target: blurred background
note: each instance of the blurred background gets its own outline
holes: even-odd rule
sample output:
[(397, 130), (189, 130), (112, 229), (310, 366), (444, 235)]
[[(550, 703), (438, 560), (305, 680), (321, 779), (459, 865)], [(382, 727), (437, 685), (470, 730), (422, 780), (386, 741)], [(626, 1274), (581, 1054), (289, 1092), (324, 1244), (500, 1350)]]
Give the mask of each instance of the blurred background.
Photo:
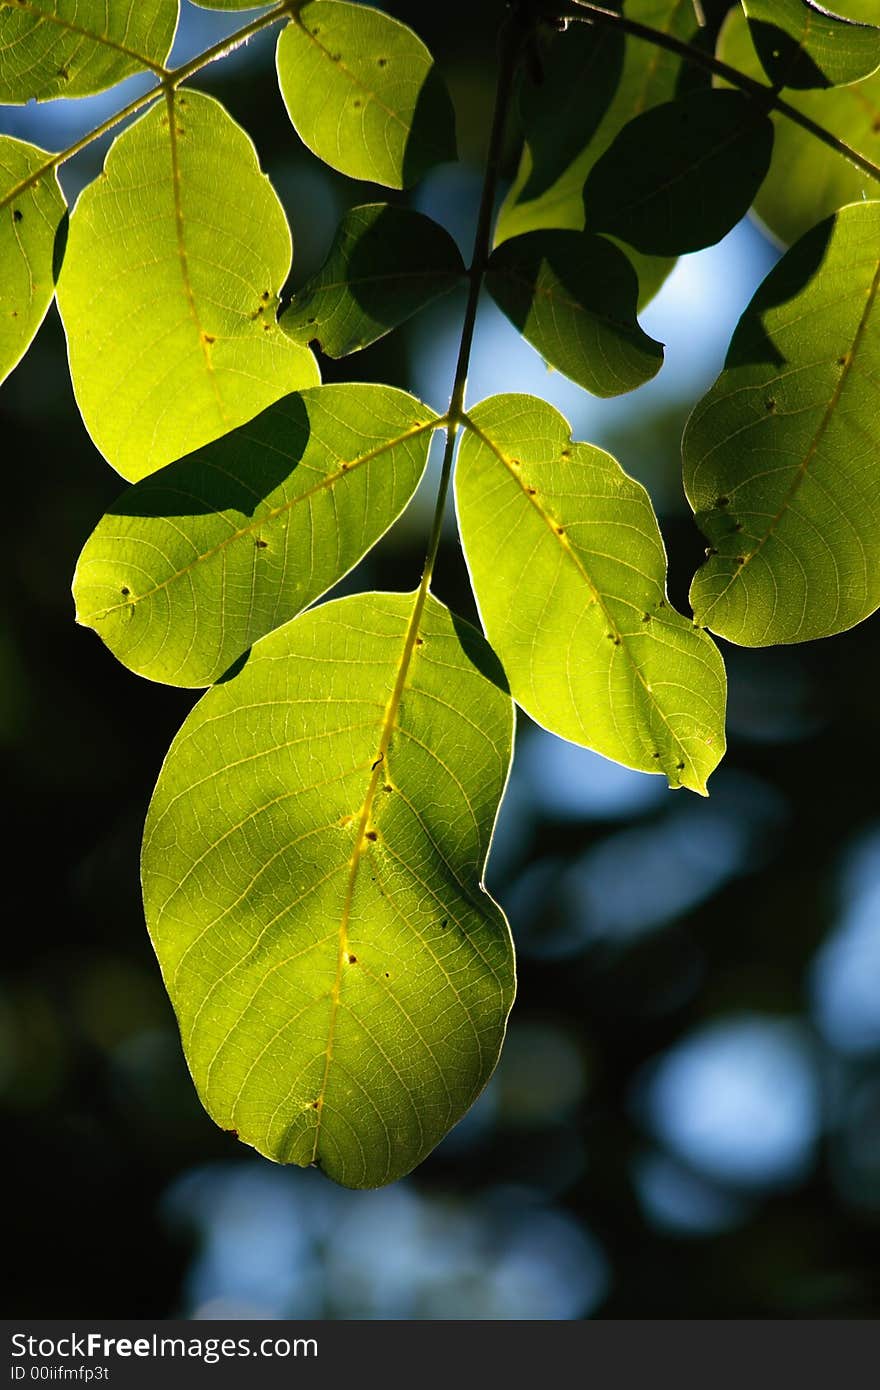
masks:
[[(0, 1010), (0, 1103), (4, 1141), (9, 1316), (428, 1318), (831, 1318), (880, 1316), (880, 830), (875, 779), (880, 758), (880, 632), (876, 618), (831, 642), (754, 652), (723, 645), (730, 678), (729, 752), (705, 802), (555, 739), (519, 718), (517, 757), (489, 869), (488, 885), (508, 910), (520, 958), (520, 988), (502, 1064), (481, 1101), (413, 1177), (367, 1195), (338, 1190), (315, 1172), (275, 1168), (215, 1128), (194, 1097), (138, 898), (138, 849), (144, 814), (163, 755), (196, 694), (149, 684), (121, 668), (91, 632), (75, 628), (69, 585), (80, 547), (122, 485), (85, 435), (73, 399), (55, 310), (0, 396), (6, 488), (0, 593), (0, 731), (7, 770), (6, 936)], [(609, 448), (651, 490), (671, 557), (670, 596), (686, 612), (688, 582), (704, 551), (681, 492), (679, 440), (690, 407), (716, 376), (737, 317), (779, 253), (750, 222), (712, 249), (683, 259), (641, 321), (668, 349), (661, 376), (634, 395), (601, 403), (548, 370), (488, 301), (482, 307), (468, 399), (519, 389), (551, 398), (581, 437)], [(200, 76), (252, 134), (293, 226), (293, 288), (320, 265), (345, 207), (388, 195), (333, 175), (301, 147), (276, 91), (272, 32)], [(436, 169), (410, 200), (447, 226), (469, 252), (492, 94), (494, 37), (502, 0), (448, 0), (441, 6), (398, 0), (383, 7), (416, 27), (446, 71), (457, 107), (463, 164)], [(342, 364), (323, 363), (325, 378), (393, 381), (445, 409), (463, 305), (448, 297), (407, 328)], [(54, 149), (67, 145), (140, 90), (137, 78), (103, 97), (0, 112), (0, 129)], [(420, 573), (430, 501), (425, 494), (344, 588), (414, 588)], [(243, 17), (184, 6), (174, 58), (182, 61), (239, 25)], [(464, 563), (451, 525), (435, 577), (438, 596), (473, 618)], [(68, 199), (98, 172), (107, 141), (62, 169)], [(506, 173), (514, 174), (518, 144), (512, 131)]]

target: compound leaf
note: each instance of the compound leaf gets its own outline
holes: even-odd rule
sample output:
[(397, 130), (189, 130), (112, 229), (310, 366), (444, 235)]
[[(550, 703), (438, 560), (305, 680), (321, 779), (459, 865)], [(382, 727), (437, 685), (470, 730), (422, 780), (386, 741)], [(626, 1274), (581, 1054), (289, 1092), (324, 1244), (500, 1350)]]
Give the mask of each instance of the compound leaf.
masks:
[(706, 780), (724, 753), (725, 672), (713, 641), (669, 605), (665, 592), (666, 557), (649, 495), (610, 455), (591, 445), (572, 442), (567, 422), (552, 406), (531, 396), (503, 395), (489, 399), (470, 412), (456, 471), (456, 501), (464, 548), (484, 628), (503, 665), (515, 699), (532, 718), (552, 732), (639, 770), (666, 774), (670, 784), (705, 793)]
[(34, 178), (51, 157), (43, 150), (8, 136), (0, 136), (0, 381), (4, 380), (24, 354), (36, 334), (54, 295), (53, 263), (56, 239), (66, 211), (66, 205), (54, 169)]
[(152, 679), (180, 685), (201, 686), (214, 682), (255, 640), (301, 611), (347, 572), (385, 532), (410, 499), (424, 471), (435, 415), (411, 396), (385, 385), (338, 384), (314, 388), (276, 403), (252, 421), (130, 488), (97, 528), (83, 550), (73, 584), (79, 622), (94, 628), (123, 664)]
[(773, 142), (773, 125), (745, 94), (724, 90), (698, 91), (645, 112), (626, 125), (591, 170), (583, 190), (587, 229), (614, 234), (643, 253), (672, 256), (697, 250), (719, 241), (747, 212), (769, 167)]
[(494, 1069), (514, 991), (512, 944), (504, 915), (482, 888), (482, 874), (511, 755), (512, 707), (498, 663), (480, 636), (430, 596), (420, 618), (413, 594), (366, 594), (319, 606), (258, 642), (239, 676), (208, 691), (187, 719), (166, 759), (148, 815), (142, 861), (146, 918), (178, 1020), (189, 1066), (205, 1107), (218, 1124), (275, 1161), (318, 1165), (331, 1177), (349, 1187), (376, 1187), (413, 1169), (471, 1105)]
[(279, 320), (281, 328), (295, 341), (306, 345), (316, 340), (324, 352), (335, 359), (368, 346), (461, 282), (465, 269), (456, 244), (443, 228), (419, 212), (386, 204), (375, 204), (353, 208), (343, 216), (325, 265), (302, 287)]
[[(755, 199), (754, 211), (777, 238), (789, 245), (818, 222), (847, 203), (876, 196), (877, 184), (864, 172), (783, 115), (772, 114), (775, 131), (774, 147), (769, 172)], [(786, 93), (787, 103), (826, 128), (860, 154), (876, 161), (880, 158), (880, 73), (876, 73), (856, 84), (825, 90)], [(764, 76), (742, 11), (732, 11), (723, 27), (718, 50), (721, 59), (759, 81)], [(876, 0), (850, 0), (847, 9), (866, 18), (877, 17)]]
[[(622, 128), (636, 115), (676, 95), (681, 78), (687, 75), (678, 56), (637, 38), (626, 35), (623, 70), (614, 97), (597, 127), (591, 130), (565, 168), (560, 171), (549, 140), (543, 138), (533, 152), (528, 137), (517, 176), (502, 207), (496, 229), (496, 243), (527, 232), (550, 227), (579, 230), (584, 228), (583, 186), (592, 167)], [(557, 35), (543, 63), (543, 82), (532, 99), (553, 119), (573, 60), (569, 55), (575, 47), (591, 72), (617, 69), (619, 35), (607, 29), (573, 23), (566, 32)], [(699, 30), (692, 0), (627, 0), (626, 15), (689, 43), (698, 38)], [(637, 270), (642, 307), (654, 295), (672, 268), (673, 259), (648, 257), (627, 248), (627, 255)], [(591, 108), (593, 98), (584, 96), (584, 104)], [(544, 161), (550, 155), (549, 170)]]
[(59, 97), (79, 97), (103, 91), (132, 74), (145, 70), (160, 71), (171, 49), (178, 18), (178, 0), (50, 0), (4, 0), (0, 5), (0, 103), (21, 104), (33, 99), (44, 101)]
[(733, 337), (724, 371), (691, 417), (684, 438), (685, 487), (699, 524), (711, 543), (710, 558), (692, 582), (691, 600), (698, 622), (744, 646), (791, 642), (830, 635), (852, 626), (880, 606), (880, 476), (876, 467), (880, 445), (880, 202), (851, 205), (814, 229), (787, 253), (756, 293)]
[(318, 383), (314, 357), (279, 330), (276, 320), (277, 296), (290, 268), (291, 238), (283, 210), (267, 178), (262, 174), (250, 139), (214, 99), (186, 88), (185, 93), (170, 94), (115, 140), (108, 154), (103, 176), (83, 191), (71, 216), (69, 238), (57, 293), (67, 338), (74, 392), (85, 423), (97, 447), (126, 479), (136, 480), (239, 425), (288, 392)]
[(880, 66), (880, 28), (837, 15), (810, 0), (742, 0), (751, 36), (763, 67), (774, 86), (801, 89), (822, 88), (855, 82), (871, 74)]
[(421, 40), (403, 24), (374, 9), (337, 0), (311, 0), (295, 13), (278, 38), (277, 65), (281, 90), (292, 124), (307, 147), (328, 165), (350, 176), (399, 189), (414, 184), (433, 165), (456, 158), (454, 111), (447, 90)]
[(594, 394), (607, 397), (631, 391), (656, 375), (663, 362), (663, 347), (643, 332), (636, 319), (638, 284), (636, 274), (623, 252), (606, 239), (581, 232), (549, 229), (509, 239), (496, 248), (489, 262), (485, 283), (497, 302), (529, 341), (551, 365)]

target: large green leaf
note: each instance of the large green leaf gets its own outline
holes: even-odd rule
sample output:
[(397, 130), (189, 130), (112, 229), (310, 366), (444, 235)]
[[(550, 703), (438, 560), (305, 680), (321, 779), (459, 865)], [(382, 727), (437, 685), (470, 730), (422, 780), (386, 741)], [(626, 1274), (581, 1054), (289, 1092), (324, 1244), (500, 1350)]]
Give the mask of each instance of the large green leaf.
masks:
[(413, 185), (433, 164), (456, 159), (454, 112), (447, 90), (423, 42), (406, 26), (373, 8), (340, 0), (311, 0), (295, 13), (278, 38), (277, 65), (282, 94), (291, 120), (301, 139), (320, 159), (349, 176), (397, 188)]
[(591, 445), (572, 442), (567, 422), (552, 406), (531, 396), (503, 395), (489, 399), (471, 411), (456, 471), (456, 499), (463, 544), (484, 627), (504, 666), (514, 698), (540, 725), (636, 769), (667, 775), (670, 785), (705, 793), (706, 780), (724, 753), (725, 672), (713, 641), (669, 605), (665, 591), (666, 557), (649, 496), (607, 453)]
[(464, 279), (464, 266), (456, 244), (443, 228), (419, 212), (386, 204), (373, 204), (350, 209), (342, 219), (325, 265), (300, 290), (278, 322), (292, 340), (305, 344), (317, 341), (324, 353), (337, 358), (370, 345), (441, 295), (446, 294)]
[(214, 99), (188, 89), (157, 104), (112, 144), (102, 177), (83, 191), (71, 216), (69, 238), (58, 288), (58, 301), (67, 335), (73, 387), (85, 424), (98, 448), (124, 477), (136, 480), (246, 421), (279, 397), (319, 381), (314, 357), (279, 330), (276, 321), (277, 296), (290, 268), (291, 239), (282, 207), (259, 165), (251, 140)]
[(202, 686), (212, 683), (259, 637), (291, 618), (341, 578), (383, 534), (409, 501), (425, 468), (435, 415), (411, 396), (387, 386), (341, 384), (314, 388), (274, 404), (254, 420), (130, 488), (97, 527), (81, 555), (74, 582), (78, 621), (95, 629), (118, 658), (141, 675), (179, 685)]
[(803, 89), (820, 88), (855, 82), (874, 72), (880, 65), (880, 28), (834, 14), (810, 0), (742, 0), (752, 38), (764, 69), (774, 86)]
[(131, 74), (147, 69), (160, 70), (170, 51), (178, 18), (178, 0), (70, 0), (0, 0), (0, 103), (20, 104), (32, 99), (43, 101), (58, 97), (80, 97), (107, 89)]
[(643, 332), (636, 319), (638, 284), (634, 270), (622, 251), (604, 238), (580, 232), (549, 229), (509, 239), (496, 248), (489, 261), (486, 284), (496, 301), (529, 341), (550, 364), (599, 397), (615, 396), (634, 389), (657, 374), (663, 362), (663, 347)]
[(880, 304), (880, 202), (851, 205), (809, 233), (789, 251), (759, 289), (736, 330), (723, 373), (691, 417), (684, 438), (685, 487), (699, 524), (711, 543), (710, 559), (694, 578), (691, 600), (698, 622), (745, 646), (792, 642), (830, 635), (852, 626), (880, 606)]
[(66, 210), (66, 204), (54, 171), (44, 174), (39, 180), (20, 188), (50, 157), (44, 150), (7, 136), (0, 136), (0, 381), (4, 380), (24, 354), (37, 331), (54, 296), (53, 262), (56, 238)]
[(589, 230), (611, 233), (643, 253), (672, 256), (704, 248), (720, 240), (747, 213), (769, 167), (773, 143), (773, 123), (741, 92), (707, 89), (652, 108), (627, 124), (591, 170), (584, 187), (585, 225)]
[(208, 691), (184, 724), (167, 757), (148, 815), (143, 852), (144, 899), (149, 927), (178, 1020), (189, 1065), (205, 1107), (218, 1124), (275, 1161), (318, 1165), (331, 1177), (350, 1187), (375, 1187), (405, 1174), (422, 1159), (475, 1100), (495, 1066), (515, 986), (512, 946), (504, 915), (483, 889), (481, 877), (510, 758), (513, 710), (496, 660), (479, 635), (430, 596), (419, 622), (413, 595), (369, 593), (314, 608), (256, 644), (241, 675)]
[[(756, 197), (754, 210), (772, 233), (786, 243), (793, 243), (809, 228), (845, 204), (877, 195), (878, 184), (846, 159), (784, 116), (774, 114), (775, 142), (769, 173)], [(787, 101), (866, 157), (880, 163), (880, 72), (856, 84), (822, 91), (785, 93)], [(741, 11), (733, 11), (724, 26), (719, 45), (719, 57), (759, 81), (764, 76)], [(845, 8), (855, 17), (877, 18), (876, 0), (850, 0)], [(837, 8), (843, 8), (842, 0), (837, 0)]]
[[(675, 96), (683, 68), (679, 57), (639, 39), (627, 35), (623, 70), (615, 96), (601, 122), (561, 173), (551, 161), (552, 182), (548, 186), (543, 164), (539, 167), (527, 142), (517, 176), (501, 209), (496, 229), (496, 243), (533, 230), (553, 227), (580, 230), (584, 225), (583, 185), (592, 167), (620, 131), (634, 116)], [(556, 38), (554, 51), (545, 61), (545, 83), (549, 111), (559, 103), (553, 86), (564, 81), (571, 60), (566, 56), (569, 45), (581, 45), (586, 61), (591, 45), (600, 45), (599, 61), (615, 69), (618, 38), (607, 29), (593, 32), (587, 25), (574, 24)], [(683, 40), (692, 41), (699, 35), (693, 0), (627, 0), (626, 16), (650, 25)], [(627, 251), (638, 273), (641, 305), (645, 304), (662, 284), (675, 262), (664, 258), (646, 257)], [(551, 150), (549, 139), (542, 139), (541, 151)], [(529, 191), (544, 184), (537, 197)]]

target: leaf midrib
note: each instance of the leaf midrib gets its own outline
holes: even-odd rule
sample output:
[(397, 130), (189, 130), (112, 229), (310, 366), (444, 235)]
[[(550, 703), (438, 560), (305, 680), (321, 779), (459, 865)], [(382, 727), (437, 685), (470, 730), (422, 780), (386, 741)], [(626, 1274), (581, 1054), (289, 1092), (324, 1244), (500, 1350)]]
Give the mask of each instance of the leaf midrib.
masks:
[(386, 776), (386, 757), (397, 718), (418, 636), (421, 619), (428, 593), (430, 573), (427, 565), (422, 580), (416, 592), (393, 688), (384, 712), (379, 742), (363, 804), (360, 811), (353, 850), (349, 861), (345, 895), (339, 928), (336, 972), (330, 995), (330, 1016), (323, 1074), (319, 1092), (313, 1104), (317, 1116), (311, 1161), (315, 1162), (319, 1146), (324, 1106), (332, 1062), (341, 995), (341, 988), (348, 949), (348, 929), (359, 868), (369, 843), (366, 838), (379, 781)]

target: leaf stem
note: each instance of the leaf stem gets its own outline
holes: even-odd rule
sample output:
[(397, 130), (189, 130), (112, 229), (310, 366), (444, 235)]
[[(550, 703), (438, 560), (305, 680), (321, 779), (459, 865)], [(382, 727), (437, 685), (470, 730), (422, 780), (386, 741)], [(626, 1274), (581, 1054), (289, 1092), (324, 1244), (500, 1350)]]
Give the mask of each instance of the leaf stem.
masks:
[(512, 13), (503, 22), (499, 35), (499, 57), (494, 110), (471, 263), (468, 273), (469, 287), (447, 420), (446, 441), (432, 525), (419, 594), (417, 621), (429, 588), (439, 548), (444, 514), (453, 467), (456, 439), (464, 418), (464, 402), (480, 294), (490, 252), (495, 204), (503, 154), (504, 135), (510, 104), (514, 75), (524, 31)]
[(849, 161), (874, 180), (880, 181), (880, 167), (821, 125), (802, 113), (779, 96), (778, 91), (752, 78), (712, 55), (663, 31), (605, 8), (588, 0), (568, 0), (569, 5), (576, 7), (574, 12), (566, 8), (560, 18), (595, 24), (601, 27), (616, 28), (671, 52), (688, 62), (724, 79), (764, 105), (766, 109), (776, 111), (795, 123)]
[(0, 210), (43, 178), (113, 129), (124, 120), (142, 110), (165, 92), (172, 90), (212, 62), (227, 55), (257, 33), (301, 8), (302, 0), (284, 0), (284, 1), (187, 62), (173, 69), (163, 70), (160, 81), (62, 151), (52, 155), (41, 165), (0, 198)]

